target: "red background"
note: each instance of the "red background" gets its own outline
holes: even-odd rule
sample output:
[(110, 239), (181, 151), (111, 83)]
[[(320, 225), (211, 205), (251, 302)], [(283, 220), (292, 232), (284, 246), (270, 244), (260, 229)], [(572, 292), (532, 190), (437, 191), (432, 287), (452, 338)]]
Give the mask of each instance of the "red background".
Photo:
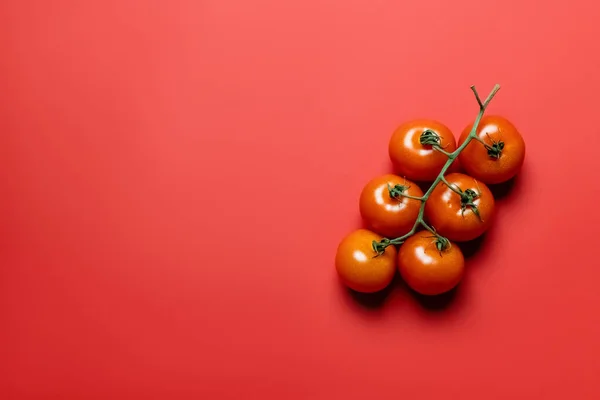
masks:
[[(0, 5), (0, 397), (4, 399), (255, 399), (374, 399), (379, 398), (444, 399), (599, 399), (600, 338), (598, 236), (598, 103), (600, 59), (597, 1), (579, 0), (557, 3), (528, 0), (482, 1), (314, 0), (50, 1), (12, 0)], [(497, 224), (468, 259), (468, 273), (454, 297), (433, 304), (413, 297), (400, 282), (375, 300), (353, 296), (339, 284), (332, 264), (340, 237), (359, 226), (357, 194), (368, 179), (389, 170), (386, 145), (394, 128), (404, 120), (424, 116), (444, 121), (456, 134), (478, 113), (469, 85), (475, 84), (484, 97), (496, 82), (503, 85), (489, 111), (509, 117), (523, 133), (529, 149), (522, 175), (499, 203)]]

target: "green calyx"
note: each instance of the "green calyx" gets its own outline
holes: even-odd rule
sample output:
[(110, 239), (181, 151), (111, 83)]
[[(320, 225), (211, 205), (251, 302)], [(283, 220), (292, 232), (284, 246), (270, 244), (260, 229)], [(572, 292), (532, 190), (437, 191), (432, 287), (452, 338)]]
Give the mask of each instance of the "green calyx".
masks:
[(451, 245), (450, 241), (446, 238), (438, 234), (431, 228), (426, 224), (422, 224), (432, 233), (432, 235), (428, 237), (433, 239), (432, 243), (436, 246), (436, 248), (440, 254), (449, 248)]
[(441, 146), (441, 137), (435, 131), (428, 129), (426, 129), (421, 135), (419, 140), (421, 145)]
[(387, 188), (388, 186), (388, 191), (391, 198), (396, 199), (400, 199), (403, 197), (410, 199), (421, 201), (423, 201), (423, 197), (418, 197), (407, 194), (406, 192), (410, 187), (411, 186), (397, 184), (393, 186), (392, 186), (388, 183)]
[(474, 138), (478, 141), (483, 144), (483, 145), (487, 151), (489, 157), (497, 160), (500, 158), (505, 147), (505, 143), (501, 140), (497, 141), (493, 139), (486, 133), (487, 138), (493, 143), (490, 145), (484, 141), (484, 140), (477, 136)]
[(435, 244), (437, 249), (440, 253), (444, 251), (450, 247), (450, 241), (446, 238), (442, 236), (436, 236), (435, 240)]
[(500, 141), (496, 142), (494, 142), (491, 146), (487, 145), (486, 147), (488, 154), (491, 158), (499, 159), (501, 155), (504, 148), (504, 142)]
[(396, 184), (397, 185), (391, 186), (388, 182), (388, 190), (390, 197), (394, 199), (398, 199), (402, 197), (409, 187), (408, 186)]
[(384, 254), (386, 248), (392, 245), (399, 245), (403, 243), (403, 239), (400, 238), (392, 239), (383, 238), (381, 241), (373, 241), (372, 243), (372, 247), (376, 254), (374, 257), (380, 256), (380, 255)]
[(475, 203), (475, 200), (479, 197), (479, 193), (472, 189), (467, 189), (463, 191), (460, 187), (452, 184), (442, 177), (441, 180), (447, 187), (455, 193), (459, 195), (461, 200), (461, 212), (463, 216), (467, 208), (471, 209), (474, 214), (480, 219), (479, 209)]
[(473, 202), (480, 196), (477, 192), (472, 189), (467, 189), (463, 192), (461, 192), (461, 209), (463, 216), (467, 208), (470, 208), (475, 215), (479, 218), (481, 218), (479, 212), (477, 205)]
[(421, 135), (419, 140), (421, 145), (428, 145), (432, 146), (434, 150), (438, 151), (450, 158), (452, 153), (447, 153), (441, 145), (441, 138), (438, 133), (430, 129), (426, 129)]
[(383, 254), (388, 246), (391, 245), (391, 241), (389, 239), (385, 238), (380, 241), (381, 242), (375, 241), (373, 241), (372, 244), (373, 250), (374, 250), (376, 254), (375, 256), (379, 256)]

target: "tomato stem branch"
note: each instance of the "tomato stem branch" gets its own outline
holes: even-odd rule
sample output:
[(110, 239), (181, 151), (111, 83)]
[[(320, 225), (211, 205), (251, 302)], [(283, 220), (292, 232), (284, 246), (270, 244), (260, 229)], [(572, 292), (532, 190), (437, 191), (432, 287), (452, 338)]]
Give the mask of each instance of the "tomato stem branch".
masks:
[(452, 154), (444, 150), (440, 147), (436, 145), (432, 147), (434, 148), (434, 149), (443, 154), (447, 156), (448, 157), (452, 156), (450, 155)]
[(474, 139), (479, 142), (483, 144), (486, 148), (487, 150), (490, 147), (483, 139), (478, 136), (475, 136)]
[(432, 233), (437, 236), (437, 234), (435, 230), (424, 221), (420, 221), (421, 226), (425, 227), (424, 228)]
[(419, 197), (410, 195), (402, 194), (402, 196), (407, 198), (410, 199), (421, 201), (423, 201), (422, 197)]
[[(380, 242), (374, 241), (373, 247), (377, 254), (382, 254), (389, 245), (400, 245), (409, 237), (416, 233), (419, 225), (431, 232), (443, 242), (448, 241), (436, 233), (434, 227), (429, 226), (424, 220), (424, 215), (425, 205), (429, 197), (440, 182), (444, 183), (451, 189), (463, 197), (464, 193), (450, 185), (445, 178), (445, 174), (454, 161), (473, 139), (480, 140), (476, 133), (480, 122), (489, 104), (500, 88), (500, 85), (496, 84), (483, 103), (474, 85), (470, 87), (473, 92), (479, 106), (479, 112), (474, 122), (469, 134), (462, 144), (453, 152), (449, 153), (433, 144), (435, 149), (447, 155), (448, 159), (440, 171), (437, 177), (422, 197), (414, 199), (420, 200), (421, 204), (417, 218), (411, 230), (405, 235), (392, 239), (383, 238)], [(431, 135), (428, 131), (425, 136), (427, 138)], [(474, 204), (466, 204), (471, 207)]]
[(485, 107), (485, 106), (482, 102), (478, 93), (475, 87), (473, 86), (471, 86), (471, 88), (480, 107), (480, 109), (484, 109)]

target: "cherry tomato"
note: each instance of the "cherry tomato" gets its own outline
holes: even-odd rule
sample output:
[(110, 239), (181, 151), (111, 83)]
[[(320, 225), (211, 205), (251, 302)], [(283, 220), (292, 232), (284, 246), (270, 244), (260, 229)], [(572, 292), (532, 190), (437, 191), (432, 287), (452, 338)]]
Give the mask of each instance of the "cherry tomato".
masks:
[(365, 229), (358, 229), (343, 238), (338, 247), (335, 260), (336, 270), (341, 280), (346, 286), (355, 291), (363, 293), (372, 293), (382, 290), (390, 284), (394, 276), (396, 269), (396, 264), (397, 250), (392, 246), (388, 246), (379, 256), (373, 248), (373, 241), (380, 242), (383, 238), (375, 233)]
[(491, 225), (495, 208), (495, 199), (487, 186), (471, 177), (461, 173), (452, 173), (445, 176), (446, 181), (451, 185), (453, 189), (441, 181), (432, 192), (425, 205), (425, 217), (436, 231), (450, 240), (459, 242), (472, 240), (483, 234)]
[(368, 228), (377, 233), (389, 238), (399, 237), (409, 232), (412, 228), (417, 218), (421, 204), (420, 200), (407, 197), (405, 196), (418, 197), (424, 196), (422, 190), (414, 183), (392, 174), (387, 174), (373, 179), (366, 184), (361, 193), (359, 201), (359, 210)]
[(433, 120), (419, 119), (404, 123), (395, 130), (391, 137), (388, 148), (389, 156), (397, 174), (415, 181), (434, 181), (448, 159), (446, 155), (434, 149), (433, 144), (421, 144), (423, 135), (427, 136), (427, 143), (434, 143), (439, 138), (439, 147), (448, 152), (453, 152), (456, 148), (456, 141), (450, 129), (441, 123)]
[[(469, 175), (487, 184), (496, 184), (505, 182), (517, 175), (521, 168), (525, 157), (525, 141), (514, 125), (506, 119), (500, 116), (484, 116), (481, 120), (477, 130), (477, 136), (483, 143), (475, 139), (471, 141), (458, 157), (463, 168)], [(473, 127), (473, 122), (463, 130), (459, 140), (459, 145), (465, 141)]]
[(430, 231), (420, 231), (408, 238), (400, 247), (398, 251), (398, 267), (400, 274), (409, 287), (418, 293), (425, 295), (438, 295), (453, 289), (462, 279), (464, 272), (464, 257), (459, 247), (455, 244), (446, 240), (441, 242)]

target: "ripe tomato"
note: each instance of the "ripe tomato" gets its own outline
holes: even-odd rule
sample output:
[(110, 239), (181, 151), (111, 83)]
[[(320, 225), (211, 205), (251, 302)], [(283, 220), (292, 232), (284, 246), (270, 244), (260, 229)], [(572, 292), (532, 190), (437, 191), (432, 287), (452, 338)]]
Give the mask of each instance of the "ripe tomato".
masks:
[[(421, 144), (421, 138), (424, 132), (428, 132), (430, 141), (435, 137), (439, 137), (439, 146), (447, 152), (453, 152), (456, 148), (456, 141), (450, 129), (441, 123), (433, 120), (419, 119), (404, 123), (395, 130), (391, 137), (388, 148), (389, 156), (396, 172), (399, 175), (415, 181), (433, 181), (437, 176), (448, 159), (446, 155), (434, 149), (432, 144)], [(433, 136), (430, 132), (434, 132)]]
[[(425, 205), (425, 217), (437, 232), (450, 240), (459, 242), (472, 240), (483, 234), (491, 225), (495, 208), (495, 199), (487, 186), (471, 177), (461, 173), (452, 173), (445, 176), (445, 180), (455, 189), (453, 190), (441, 181), (432, 192)], [(459, 195), (456, 191), (463, 192)]]
[(411, 230), (417, 218), (421, 204), (421, 200), (409, 198), (404, 196), (419, 197), (423, 196), (422, 190), (414, 183), (392, 174), (387, 174), (373, 179), (366, 184), (361, 193), (359, 200), (359, 210), (368, 228), (381, 235), (391, 238), (402, 236)]
[(464, 257), (461, 250), (457, 245), (446, 240), (445, 248), (430, 231), (420, 231), (408, 238), (400, 247), (398, 251), (398, 266), (400, 274), (409, 287), (418, 293), (425, 295), (438, 295), (453, 289), (462, 279), (464, 271)]
[(372, 293), (382, 290), (390, 284), (394, 276), (396, 269), (396, 263), (397, 251), (393, 246), (389, 246), (384, 250), (382, 254), (377, 255), (372, 245), (373, 241), (382, 241), (382, 237), (371, 231), (363, 229), (358, 229), (343, 238), (338, 247), (335, 260), (336, 270), (341, 280), (346, 286), (355, 291), (363, 293)]
[[(485, 145), (474, 138), (461, 153), (458, 158), (465, 171), (471, 176), (487, 184), (496, 184), (508, 181), (520, 171), (525, 157), (525, 143), (521, 135), (511, 122), (500, 116), (483, 116), (477, 130), (477, 137), (485, 143)], [(473, 126), (473, 122), (463, 130), (459, 140), (459, 145), (465, 141)]]

